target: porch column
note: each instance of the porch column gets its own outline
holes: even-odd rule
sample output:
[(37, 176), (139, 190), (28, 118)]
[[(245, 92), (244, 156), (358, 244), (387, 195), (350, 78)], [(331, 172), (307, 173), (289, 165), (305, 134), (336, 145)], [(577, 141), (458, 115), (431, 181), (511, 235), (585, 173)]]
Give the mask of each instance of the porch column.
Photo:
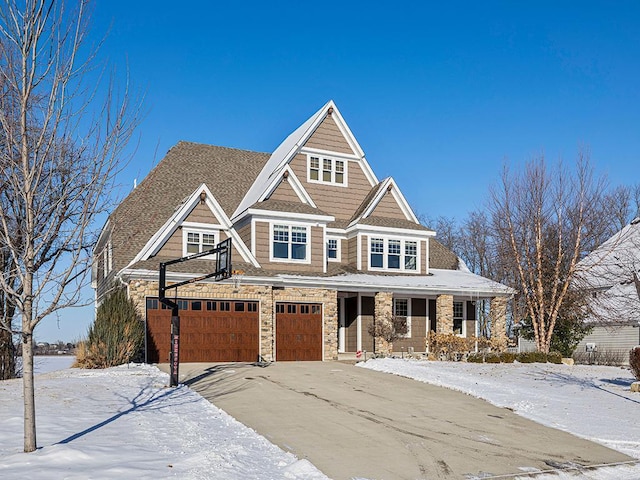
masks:
[(447, 295), (443, 294), (436, 297), (436, 333), (453, 333), (453, 295)]
[[(390, 292), (377, 292), (375, 296), (375, 300), (374, 321), (377, 326), (385, 322), (390, 322), (393, 314), (393, 294)], [(386, 355), (392, 353), (392, 344), (378, 337), (373, 340), (375, 341), (376, 353)]]
[(339, 319), (338, 342), (338, 353), (345, 353), (345, 329), (346, 331), (345, 324), (345, 299), (342, 297), (338, 298), (339, 306), (338, 310), (339, 312)]
[(507, 343), (506, 328), (506, 316), (508, 299), (505, 297), (492, 297), (490, 301), (490, 309), (489, 313), (491, 321), (491, 337), (500, 341), (501, 346), (502, 349), (506, 348)]

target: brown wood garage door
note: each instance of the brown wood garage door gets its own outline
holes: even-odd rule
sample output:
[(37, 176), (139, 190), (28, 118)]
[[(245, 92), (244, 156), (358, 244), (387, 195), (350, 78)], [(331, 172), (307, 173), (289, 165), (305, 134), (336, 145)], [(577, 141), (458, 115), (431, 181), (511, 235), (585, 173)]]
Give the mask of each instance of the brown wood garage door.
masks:
[[(259, 315), (257, 302), (239, 301), (180, 299), (178, 303), (180, 307), (180, 362), (256, 362), (259, 351)], [(149, 298), (147, 302), (147, 363), (163, 363), (169, 361), (171, 311), (162, 307), (157, 299)]]
[(286, 303), (276, 303), (276, 361), (323, 361), (322, 314), (322, 306), (318, 304)]

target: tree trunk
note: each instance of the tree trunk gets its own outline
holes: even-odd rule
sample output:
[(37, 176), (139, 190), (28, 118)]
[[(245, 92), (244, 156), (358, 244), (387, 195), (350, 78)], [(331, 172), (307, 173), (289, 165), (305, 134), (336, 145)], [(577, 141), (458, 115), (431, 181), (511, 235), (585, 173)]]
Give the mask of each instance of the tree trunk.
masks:
[[(33, 335), (31, 331), (23, 332), (22, 339), (23, 386), (24, 404), (24, 452), (27, 453), (35, 451), (37, 447), (36, 436), (35, 399), (33, 361)], [(23, 323), (27, 320), (23, 317)]]

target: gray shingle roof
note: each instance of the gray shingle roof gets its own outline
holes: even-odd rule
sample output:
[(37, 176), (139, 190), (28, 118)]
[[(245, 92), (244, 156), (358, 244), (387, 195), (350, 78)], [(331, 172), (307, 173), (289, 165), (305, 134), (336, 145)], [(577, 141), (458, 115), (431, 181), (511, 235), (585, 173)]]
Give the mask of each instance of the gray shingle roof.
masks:
[(429, 238), (429, 264), (430, 268), (450, 270), (456, 270), (458, 267), (458, 256), (434, 238)]
[(135, 189), (123, 200), (110, 217), (113, 233), (112, 239), (114, 259), (114, 268), (118, 270), (126, 266), (144, 246), (153, 234), (164, 224), (191, 193), (203, 183), (207, 185), (227, 215), (231, 216), (271, 154), (185, 142), (181, 141), (169, 151), (163, 159)]

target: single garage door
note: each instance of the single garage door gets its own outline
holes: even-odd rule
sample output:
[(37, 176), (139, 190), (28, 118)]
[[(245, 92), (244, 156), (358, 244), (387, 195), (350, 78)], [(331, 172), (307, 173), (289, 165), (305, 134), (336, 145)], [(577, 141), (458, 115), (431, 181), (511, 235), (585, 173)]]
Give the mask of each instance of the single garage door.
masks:
[(276, 361), (323, 361), (323, 354), (322, 306), (318, 304), (298, 303), (276, 303)]
[[(244, 301), (180, 299), (177, 302), (180, 309), (180, 362), (256, 362), (259, 352), (259, 321), (258, 302)], [(156, 298), (147, 298), (147, 363), (161, 363), (169, 361), (171, 311), (167, 309)]]

